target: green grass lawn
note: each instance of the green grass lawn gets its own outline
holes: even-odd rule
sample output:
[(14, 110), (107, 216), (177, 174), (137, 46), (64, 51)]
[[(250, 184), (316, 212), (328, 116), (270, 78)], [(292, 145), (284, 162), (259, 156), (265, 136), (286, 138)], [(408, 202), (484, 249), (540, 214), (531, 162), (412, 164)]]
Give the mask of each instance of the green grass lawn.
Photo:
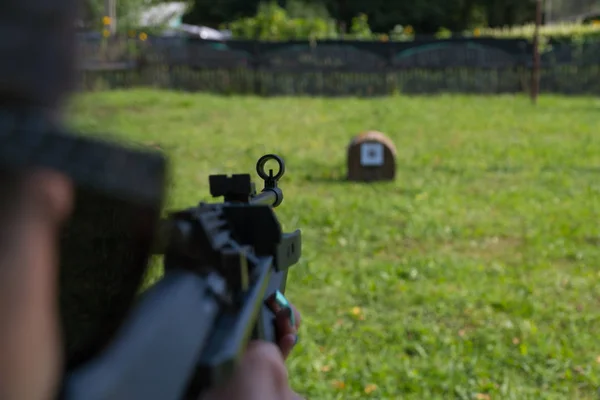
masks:
[[(286, 198), (277, 212), (286, 230), (303, 229), (303, 258), (290, 274), (287, 293), (304, 315), (300, 341), (289, 362), (292, 386), (311, 400), (346, 399), (596, 399), (600, 375), (600, 99), (542, 97), (536, 108), (524, 97), (396, 97), (377, 99), (334, 99), (226, 97), (141, 90), (80, 95), (73, 102), (73, 125), (89, 132), (108, 132), (121, 139), (160, 146), (171, 158), (173, 182), (168, 207), (186, 207), (208, 199), (208, 174), (253, 172), (257, 158), (270, 151), (285, 158), (288, 171), (281, 182)], [(398, 149), (398, 175), (395, 183), (362, 184), (345, 182), (345, 150), (353, 135), (372, 128), (391, 136)]]

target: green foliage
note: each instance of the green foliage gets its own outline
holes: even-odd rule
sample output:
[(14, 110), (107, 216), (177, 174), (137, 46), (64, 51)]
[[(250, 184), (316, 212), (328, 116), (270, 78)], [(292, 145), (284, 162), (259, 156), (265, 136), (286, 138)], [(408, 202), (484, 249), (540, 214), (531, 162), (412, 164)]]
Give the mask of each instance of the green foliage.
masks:
[[(535, 20), (535, 1), (531, 0), (430, 0), (408, 1), (376, 0), (277, 0), (278, 4), (288, 11), (290, 18), (304, 18), (333, 19), (348, 27), (352, 24), (352, 19), (361, 14), (367, 14), (372, 32), (389, 34), (396, 25), (406, 26), (411, 25), (418, 34), (434, 34), (443, 28), (456, 32), (487, 26), (496, 27), (520, 25), (531, 23)], [(195, 4), (186, 21), (190, 23), (214, 26), (255, 15), (261, 0), (229, 0), (225, 1), (191, 0)], [(552, 14), (567, 16), (580, 14), (593, 9), (592, 0), (581, 1), (567, 0), (552, 0)], [(584, 6), (587, 1), (588, 7)]]
[[(325, 18), (292, 18), (288, 12), (274, 3), (262, 3), (256, 16), (244, 18), (222, 26), (223, 28), (230, 29), (236, 38), (254, 38), (264, 40), (316, 39), (338, 39), (342, 37), (333, 20)], [(550, 39), (577, 42), (600, 40), (600, 22), (589, 24), (572, 23), (542, 26), (540, 30), (540, 36), (543, 43)], [(409, 41), (414, 39), (415, 33), (412, 26), (397, 25), (387, 34), (374, 33), (369, 24), (369, 18), (367, 14), (361, 13), (352, 19), (349, 32), (343, 36), (345, 39)], [(517, 26), (494, 28), (477, 27), (461, 32), (465, 37), (522, 38), (532, 40), (535, 28), (534, 24), (528, 24)], [(442, 27), (433, 35), (439, 39), (451, 38), (453, 33), (449, 28)]]
[(335, 23), (332, 19), (316, 18), (293, 18), (289, 16), (286, 10), (274, 3), (260, 3), (256, 16), (243, 18), (222, 26), (222, 28), (231, 30), (234, 37), (241, 38), (247, 38), (263, 40), (282, 40), (305, 39), (325, 39), (337, 36)]
[[(600, 39), (600, 24), (585, 24), (572, 23), (568, 24), (558, 24), (543, 26), (540, 29), (540, 37), (547, 39), (552, 39), (566, 41), (582, 42), (588, 40), (595, 40)], [(533, 39), (535, 28), (535, 24), (526, 24), (528, 25), (498, 28), (481, 28), (482, 35), (500, 38), (522, 38)]]
[(352, 19), (352, 23), (350, 29), (350, 35), (347, 37), (354, 39), (373, 39), (374, 35), (370, 28), (368, 21), (368, 16), (362, 13)]
[[(335, 21), (329, 16), (329, 12), (321, 3), (308, 0), (292, 0), (287, 2), (285, 9), (274, 2), (258, 4), (256, 15), (244, 17), (222, 25), (221, 28), (230, 29), (236, 38), (268, 40), (312, 39), (346, 39), (408, 41), (413, 40), (416, 34), (423, 33), (415, 30), (414, 25), (404, 25), (395, 23), (389, 31), (382, 33), (373, 26), (373, 21), (381, 21), (382, 15), (360, 12), (350, 19), (348, 32), (342, 35)], [(458, 1), (464, 7), (464, 23), (450, 20), (450, 26), (440, 25), (433, 35), (439, 39), (450, 38), (453, 32), (458, 32), (454, 28), (465, 24), (469, 29), (457, 30), (467, 36), (484, 36), (502, 38), (520, 38), (533, 39), (534, 24), (517, 25), (511, 27), (487, 28), (482, 22), (487, 20), (482, 6), (474, 0), (472, 2), (453, 0), (444, 6), (436, 5), (433, 0), (429, 0), (432, 8), (422, 10), (422, 16), (448, 13), (447, 5)], [(582, 41), (600, 38), (600, 23), (588, 24), (571, 24), (543, 26), (540, 32), (544, 42), (551, 39)], [(385, 7), (396, 3), (388, 2)], [(466, 6), (473, 2), (473, 7)], [(382, 7), (379, 12), (385, 13)]]
[(286, 2), (285, 7), (287, 14), (290, 18), (313, 19), (331, 20), (331, 16), (325, 5), (321, 3), (317, 3), (305, 2), (301, 0), (290, 0)]
[[(256, 16), (243, 18), (221, 26), (225, 29), (229, 29), (236, 38), (250, 38), (264, 40), (320, 39), (336, 39), (341, 37), (334, 20), (328, 18), (323, 10), (307, 8), (304, 12), (300, 12), (301, 8), (297, 5), (292, 6), (290, 12), (273, 2), (260, 4)], [(366, 14), (361, 14), (353, 18), (349, 33), (343, 36), (349, 39), (356, 39), (373, 40), (379, 37), (371, 31)], [(316, 14), (325, 14), (325, 17), (307, 17)], [(292, 17), (291, 13), (298, 15), (304, 15), (304, 17)]]
[(414, 31), (411, 25), (405, 27), (401, 25), (396, 25), (389, 34), (389, 39), (393, 41), (410, 41), (414, 39)]
[[(600, 374), (600, 308), (598, 304), (600, 252), (600, 202), (598, 121), (599, 99), (542, 96), (537, 107), (521, 96), (476, 97), (458, 96), (344, 99), (228, 97), (160, 91), (138, 90), (105, 92), (74, 98), (72, 124), (80, 131), (111, 132), (122, 139), (160, 148), (173, 160), (168, 209), (187, 207), (210, 199), (207, 176), (212, 173), (252, 173), (257, 158), (270, 151), (282, 155), (289, 167), (281, 182), (286, 198), (277, 213), (286, 231), (300, 228), (303, 232), (302, 260), (290, 270), (287, 294), (303, 314), (299, 343), (288, 360), (290, 382), (303, 398), (321, 400), (349, 399), (410, 399), (596, 400)], [(347, 144), (354, 135), (372, 128), (388, 134), (397, 147), (397, 181), (370, 185), (344, 182)]]
[(452, 33), (450, 30), (443, 27), (436, 32), (435, 37), (439, 39), (445, 39), (450, 38), (452, 37)]

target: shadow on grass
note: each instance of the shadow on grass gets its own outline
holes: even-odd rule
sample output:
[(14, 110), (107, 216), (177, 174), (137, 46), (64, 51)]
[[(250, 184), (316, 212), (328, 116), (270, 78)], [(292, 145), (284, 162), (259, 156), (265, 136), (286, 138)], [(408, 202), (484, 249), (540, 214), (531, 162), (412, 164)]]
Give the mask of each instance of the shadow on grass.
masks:
[(397, 187), (397, 181), (385, 181), (363, 182), (352, 181), (348, 180), (346, 176), (315, 176), (307, 175), (303, 177), (306, 182), (319, 185), (325, 185), (335, 187), (350, 187), (355, 188), (360, 187), (364, 188), (365, 192), (387, 192), (391, 195), (398, 195), (410, 197), (414, 197), (421, 193), (419, 190)]
[[(525, 172), (532, 169), (531, 166), (522, 165), (518, 166), (510, 165), (494, 164), (496, 165), (489, 165), (483, 169), (473, 168), (456, 168), (444, 166), (437, 166), (425, 168), (412, 167), (402, 167), (397, 170), (400, 172), (407, 172), (422, 173), (424, 169), (437, 173), (442, 173), (450, 175), (457, 175), (461, 176), (486, 173), (497, 174), (517, 174)], [(560, 165), (545, 165), (540, 168), (540, 172), (550, 172), (554, 173), (559, 172), (590, 173), (600, 173), (600, 166), (582, 166)]]

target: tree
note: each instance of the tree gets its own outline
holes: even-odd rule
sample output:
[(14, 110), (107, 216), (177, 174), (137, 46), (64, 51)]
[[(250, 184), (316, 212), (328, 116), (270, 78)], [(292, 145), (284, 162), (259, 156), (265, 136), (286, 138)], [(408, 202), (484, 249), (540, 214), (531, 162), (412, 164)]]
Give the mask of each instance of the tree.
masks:
[[(310, 9), (328, 13), (330, 17), (338, 21), (343, 25), (350, 26), (352, 19), (360, 14), (367, 14), (372, 31), (380, 33), (388, 33), (397, 25), (411, 25), (418, 34), (435, 33), (442, 27), (457, 32), (481, 26), (498, 26), (520, 24), (533, 21), (535, 16), (535, 3), (530, 0), (415, 0), (411, 2), (387, 0), (278, 0), (277, 3), (293, 15), (292, 10)], [(188, 23), (201, 24), (216, 27), (224, 23), (256, 14), (260, 0), (194, 0), (194, 6), (185, 19)], [(301, 2), (306, 6), (298, 6)]]
[(224, 23), (246, 17), (252, 16), (256, 14), (260, 1), (256, 0), (195, 0), (188, 14), (184, 15), (184, 22), (192, 24), (202, 25), (215, 28)]

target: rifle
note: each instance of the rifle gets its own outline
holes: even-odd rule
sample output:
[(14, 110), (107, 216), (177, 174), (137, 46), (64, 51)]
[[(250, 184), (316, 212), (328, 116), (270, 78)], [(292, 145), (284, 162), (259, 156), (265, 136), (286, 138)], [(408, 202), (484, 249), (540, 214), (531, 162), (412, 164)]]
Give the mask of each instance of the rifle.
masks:
[[(166, 164), (161, 154), (126, 147), (62, 131), (34, 113), (14, 111), (0, 119), (0, 177), (19, 177), (23, 171), (32, 167), (50, 168), (71, 177), (75, 187), (75, 209), (61, 239), (60, 297), (67, 365), (60, 396), (64, 400), (196, 399), (207, 389), (225, 383), (232, 374), (249, 341), (255, 339), (276, 342), (274, 305), (288, 307), (284, 295), (289, 267), (298, 262), (301, 254), (301, 232), (284, 233), (273, 209), (283, 202), (283, 190), (277, 185), (285, 170), (285, 163), (278, 155), (268, 154), (258, 160), (256, 170), (265, 187), (258, 194), (249, 174), (211, 175), (209, 179), (211, 196), (225, 198), (223, 203), (200, 203), (194, 207), (169, 213), (167, 219), (159, 220), (164, 188)], [(163, 255), (164, 276), (136, 300), (136, 294), (144, 275), (154, 243), (154, 253)], [(279, 166), (278, 173), (264, 171), (266, 162), (275, 160)]]
[[(284, 296), (288, 268), (298, 262), (301, 252), (301, 232), (284, 233), (272, 209), (283, 202), (283, 193), (278, 184), (286, 169), (281, 157), (270, 154), (259, 159), (255, 170), (264, 182), (264, 188), (258, 195), (249, 174), (209, 176), (210, 192), (213, 197), (224, 197), (224, 203), (209, 204), (203, 203), (188, 209), (172, 212), (162, 224), (163, 241), (160, 251), (164, 256), (164, 277), (144, 295), (144, 300), (126, 323), (116, 341), (99, 357), (70, 374), (63, 392), (66, 399), (162, 399), (197, 398), (204, 390), (226, 382), (232, 374), (250, 339), (276, 341), (274, 310), (269, 307), (273, 300), (281, 307), (289, 306)], [(263, 168), (269, 160), (277, 160), (279, 171), (266, 173)]]

